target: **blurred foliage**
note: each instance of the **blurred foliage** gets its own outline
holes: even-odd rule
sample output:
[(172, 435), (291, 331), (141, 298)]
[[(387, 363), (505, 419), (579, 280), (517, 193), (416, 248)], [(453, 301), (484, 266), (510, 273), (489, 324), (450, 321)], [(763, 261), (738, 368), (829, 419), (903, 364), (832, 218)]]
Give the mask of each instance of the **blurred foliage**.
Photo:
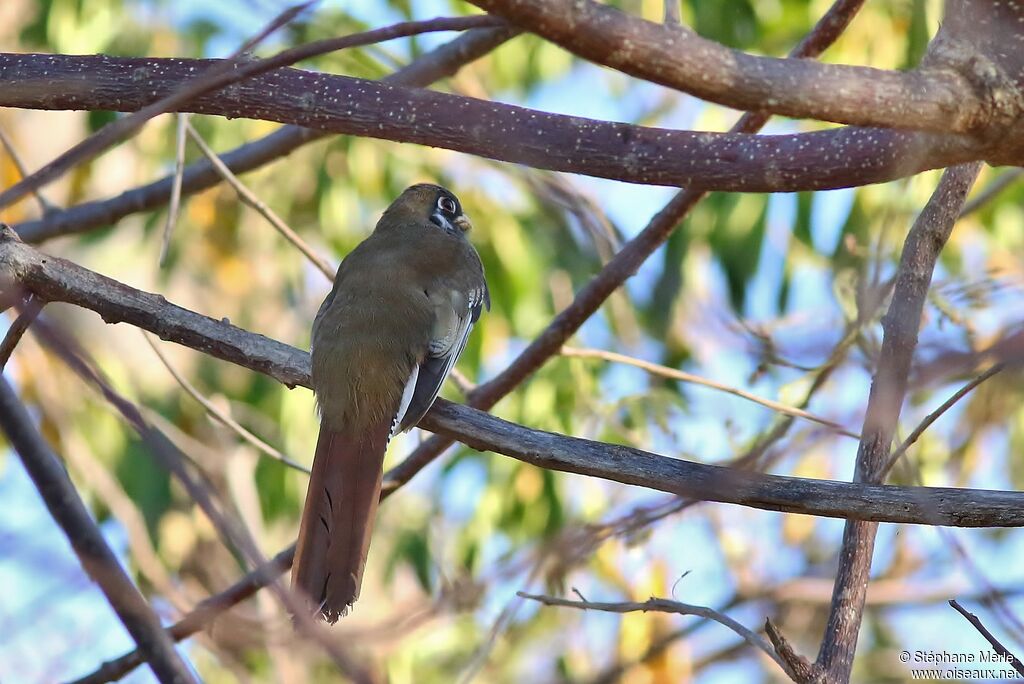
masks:
[[(737, 617), (753, 628), (776, 611), (742, 602), (801, 577), (830, 576), (840, 528), (832, 523), (710, 505), (646, 526), (633, 510), (663, 500), (652, 493), (547, 471), (459, 446), (383, 505), (360, 604), (337, 630), (361, 655), (378, 659), (393, 682), (449, 682), (480, 666), (479, 681), (586, 681), (620, 662), (628, 682), (722, 681), (714, 666), (726, 667), (727, 680), (776, 681), (774, 667), (749, 650), (729, 650), (730, 636), (714, 625), (647, 657), (650, 646), (679, 627), (679, 620), (656, 614), (617, 617), (515, 604), (514, 591), (577, 588), (590, 599), (644, 599), (651, 594), (718, 606), (737, 601)], [(623, 352), (797, 403), (848, 324), (865, 314), (864, 330), (810, 408), (858, 430), (879, 335), (879, 311), (865, 311), (865, 288), (890, 278), (908, 225), (935, 185), (936, 173), (852, 192), (767, 196), (714, 194), (704, 201), (628, 286), (587, 323), (573, 343)], [(480, 381), (500, 371), (602, 267), (611, 245), (637, 233), (668, 195), (583, 177), (562, 179), (581, 203), (568, 209), (549, 176), (440, 150), (339, 136), (314, 143), (241, 179), (311, 244), (336, 262), (363, 239), (389, 201), (413, 181), (436, 180), (456, 190), (477, 227), (472, 237), (484, 261), (494, 305), (475, 331), (458, 369)], [(45, 249), (199, 311), (306, 349), (313, 315), (330, 284), (223, 184), (184, 200), (164, 269), (156, 264), (166, 211), (135, 215), (89, 235), (49, 243)], [(198, 509), (102, 402), (29, 338), (19, 347), (12, 373), (59, 451), (82, 449), (114, 477), (109, 483), (69, 459), (69, 469), (99, 517), (121, 519), (112, 487), (131, 498), (170, 583), (143, 563), (135, 541), (128, 548), (141, 584), (173, 605), (191, 605), (235, 580), (241, 569)], [(741, 455), (779, 419), (740, 400), (595, 359), (553, 359), (495, 408), (496, 415), (534, 427), (711, 462)], [(307, 478), (261, 455), (216, 422), (175, 383), (136, 331), (65, 306), (46, 311), (77, 336), (122, 391), (141, 404), (201, 467), (269, 556), (294, 540)], [(5, 0), (15, 19), (0, 27), (0, 48), (21, 51), (198, 57), (225, 55), (275, 14), (280, 4), (264, 1)], [(434, 88), (582, 115), (613, 110), (615, 118), (659, 126), (727, 127), (735, 114), (580, 62), (534, 36), (521, 36)], [(944, 288), (930, 306), (922, 336), (922, 361), (985, 347), (1020, 320), (1024, 187), (1019, 183), (959, 225), (937, 275)], [(911, 451), (925, 483), (1020, 488), (1024, 426), (1019, 375), (1007, 373), (967, 399)], [(188, 650), (206, 681), (333, 681), (336, 677), (314, 647), (296, 641), (283, 611), (269, 596), (245, 603)], [(317, 425), (312, 395), (188, 350), (160, 343), (178, 372), (253, 433), (301, 463), (311, 458)], [(682, 19), (706, 36), (742, 50), (782, 56), (831, 4), (825, 0), (686, 0)], [(893, 69), (914, 66), (941, 14), (932, 0), (885, 0), (869, 3), (825, 59)], [(48, 188), (44, 194), (62, 206), (108, 197), (168, 173), (174, 166), (174, 121), (167, 115), (151, 122), (140, 135)], [(381, 4), (329, 3), (285, 30), (260, 51), (443, 12), (447, 3), (397, 0)], [(0, 124), (33, 169), (115, 117), (111, 113), (2, 112)], [(848, 480), (855, 444), (799, 422), (768, 454), (772, 471)], [(959, 560), (912, 530), (895, 538), (876, 576), (914, 584), (927, 563), (930, 581), (958, 576)], [(442, 41), (426, 36), (318, 58), (304, 67), (376, 79)], [(883, 649), (909, 646), (907, 621), (879, 609), (869, 614), (855, 680), (887, 677)], [(275, 130), (267, 122), (191, 117), (211, 147), (222, 152)], [(911, 426), (975, 370), (970, 366), (928, 375), (916, 386), (904, 425)], [(824, 625), (822, 600), (778, 607), (784, 630), (810, 654)], [(615, 5), (659, 22), (662, 1), (622, 0)], [(35, 202), (26, 199), (2, 215), (11, 223), (39, 214)], [(396, 439), (388, 464), (410, 452), (420, 435)], [(12, 162), (0, 155), (0, 185), (18, 178)], [(997, 538), (991, 531), (972, 536), (978, 550)], [(449, 382), (442, 395), (457, 401), (463, 397)], [(94, 665), (119, 654), (94, 652)], [(588, 100), (573, 99), (584, 82)], [(986, 169), (980, 186), (1000, 173)], [(185, 161), (201, 158), (190, 144)]]

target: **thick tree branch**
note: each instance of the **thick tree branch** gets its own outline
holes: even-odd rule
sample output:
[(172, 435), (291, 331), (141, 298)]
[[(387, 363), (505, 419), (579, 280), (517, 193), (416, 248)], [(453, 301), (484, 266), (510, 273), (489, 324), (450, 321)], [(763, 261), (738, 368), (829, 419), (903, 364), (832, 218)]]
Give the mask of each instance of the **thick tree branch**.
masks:
[[(1004, 137), (983, 147), (968, 136), (878, 130), (851, 127), (790, 135), (760, 136), (661, 129), (560, 115), (460, 96), (293, 69), (278, 69), (188, 101), (179, 111), (270, 120), (340, 133), (434, 146), (528, 166), (648, 184), (682, 186), (690, 189), (765, 192), (827, 189), (887, 181), (935, 168), (977, 159), (1021, 161)], [(0, 54), (0, 105), (24, 108), (135, 111), (175, 91), (200, 72), (221, 63), (216, 60), (200, 60), (9, 54)], [(140, 77), (146, 80), (146, 89), (137, 87)]]
[[(676, 88), (706, 100), (738, 109), (866, 126), (965, 133), (1003, 126), (1020, 116), (1024, 104), (1019, 91), (997, 81), (987, 83), (974, 78), (975, 62), (986, 61), (986, 53), (961, 47), (940, 65), (934, 64), (907, 73), (865, 67), (817, 63), (812, 61), (761, 57), (734, 50), (673, 25), (652, 23), (591, 0), (470, 0), (478, 6), (559, 45), (581, 57), (650, 81)], [(955, 36), (967, 46), (988, 47), (978, 34), (984, 28), (964, 22)], [(1016, 23), (1024, 17), (1024, 8), (993, 9), (980, 16)], [(954, 4), (997, 5), (986, 0), (954, 0)], [(994, 99), (1013, 100), (1007, 111), (991, 105)], [(999, 67), (1020, 69), (1022, 60), (1003, 60)]]
[(80, 560), (83, 570), (100, 586), (108, 601), (136, 643), (142, 655), (162, 683), (187, 684), (195, 680), (156, 615), (123, 569), (82, 502), (59, 461), (33, 426), (29, 415), (5, 379), (0, 376), (0, 424), (23, 463), (52, 516), (62, 529)]
[[(40, 242), (58, 235), (83, 232), (114, 223), (130, 214), (155, 209), (167, 203), (172, 193), (173, 175), (130, 190), (112, 198), (86, 203), (48, 214), (39, 220), (25, 222), (15, 227), (27, 242)], [(516, 31), (506, 28), (478, 28), (470, 31), (428, 53), (382, 80), (397, 85), (424, 86), (454, 73), (465, 64), (478, 58), (515, 35)], [(252, 170), (283, 157), (305, 144), (324, 137), (327, 133), (298, 126), (288, 125), (262, 138), (220, 155), (222, 161), (236, 174)], [(194, 194), (219, 183), (223, 179), (208, 161), (202, 160), (185, 167), (182, 179), (182, 195)]]
[[(420, 425), (477, 449), (495, 451), (541, 467), (607, 479), (663, 491), (698, 500), (740, 504), (761, 509), (864, 520), (952, 526), (1024, 526), (1024, 493), (946, 488), (901, 487), (774, 476), (669, 458), (636, 449), (534, 430), (502, 420), (478, 410), (439, 400)], [(6, 227), (0, 234), (0, 275), (51, 302), (68, 302), (96, 311), (108, 322), (127, 322), (204, 353), (261, 372), (289, 385), (308, 385), (309, 358), (306, 353), (282, 343), (178, 307), (159, 296), (136, 290), (59, 258), (45, 256), (17, 240), (13, 231)]]
[[(906, 239), (895, 280), (892, 302), (882, 322), (884, 331), (879, 363), (873, 378), (857, 461), (855, 481), (859, 483), (874, 483), (884, 476), (892, 443), (907, 387), (908, 378), (923, 310), (934, 267), (942, 248), (948, 239), (969, 190), (980, 169), (977, 163), (947, 169), (928, 203), (917, 218)], [(851, 521), (846, 524), (828, 623), (816, 663), (818, 669), (826, 674), (828, 681), (841, 682), (849, 681), (869, 578), (877, 524), (863, 520)]]

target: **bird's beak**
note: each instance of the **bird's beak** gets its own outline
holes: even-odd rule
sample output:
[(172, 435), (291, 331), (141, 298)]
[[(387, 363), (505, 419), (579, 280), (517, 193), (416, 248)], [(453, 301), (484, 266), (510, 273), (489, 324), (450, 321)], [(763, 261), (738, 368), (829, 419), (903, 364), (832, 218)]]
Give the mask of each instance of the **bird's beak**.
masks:
[(462, 214), (454, 220), (454, 224), (464, 233), (468, 232), (473, 228), (472, 223), (468, 216), (464, 214)]

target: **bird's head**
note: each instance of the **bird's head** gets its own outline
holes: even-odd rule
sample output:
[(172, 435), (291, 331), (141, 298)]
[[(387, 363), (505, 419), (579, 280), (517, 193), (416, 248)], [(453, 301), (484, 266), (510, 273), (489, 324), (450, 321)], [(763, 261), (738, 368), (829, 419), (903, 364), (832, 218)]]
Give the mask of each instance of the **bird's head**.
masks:
[(432, 184), (418, 184), (409, 187), (391, 204), (382, 217), (382, 222), (390, 218), (419, 221), (428, 221), (441, 230), (453, 235), (463, 235), (473, 228), (471, 221), (463, 212), (461, 204), (456, 196), (448, 190), (440, 186)]

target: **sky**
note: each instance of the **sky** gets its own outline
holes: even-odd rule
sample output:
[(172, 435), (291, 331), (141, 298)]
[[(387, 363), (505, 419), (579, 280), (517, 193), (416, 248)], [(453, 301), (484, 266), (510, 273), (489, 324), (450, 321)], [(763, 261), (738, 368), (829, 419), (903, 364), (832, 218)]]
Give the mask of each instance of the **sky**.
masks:
[[(0, 587), (0, 671), (0, 682), (52, 682), (83, 674), (131, 648), (131, 641), (99, 592), (82, 573), (66, 540), (52, 522), (14, 454), (0, 455)], [(658, 526), (648, 542), (653, 548), (669, 549), (670, 571), (682, 577), (672, 596), (678, 600), (714, 606), (733, 594), (722, 569), (721, 542), (702, 516), (683, 516)], [(724, 412), (737, 417), (743, 437), (761, 430), (772, 417), (766, 410), (719, 393), (696, 387), (685, 390), (694, 407), (678, 443), (664, 438), (665, 450), (697, 453), (710, 462), (732, 456), (737, 427), (720, 424)], [(629, 98), (617, 98), (592, 67), (580, 67), (517, 104), (554, 112), (629, 121), (662, 91), (654, 85), (631, 88)], [(760, 270), (748, 289), (748, 318), (773, 319), (796, 208), (795, 195), (771, 196)], [(203, 16), (231, 28), (210, 44), (210, 56), (223, 56), (266, 23), (282, 5), (268, 0), (253, 4), (242, 1), (181, 0), (158, 10), (180, 25)], [(600, 201), (628, 237), (636, 234), (674, 191), (573, 175), (572, 183)], [(916, 606), (891, 612), (900, 634), (913, 636), (912, 649), (948, 649), (955, 633), (957, 650), (981, 649), (985, 642), (942, 603), (926, 608)], [(1010, 534), (996, 543), (980, 532), (955, 531), (992, 583), (1000, 587), (1024, 584), (1024, 564), (1007, 562), (1024, 554), (1022, 535)], [(751, 384), (752, 361), (745, 348), (723, 346), (701, 370), (717, 380), (767, 396), (779, 394), (779, 379), (767, 376)], [(816, 193), (812, 213), (814, 248), (823, 255), (832, 254), (853, 201), (853, 190)], [(799, 271), (799, 285), (790, 292), (795, 308), (813, 313), (835, 311), (829, 272), (808, 266)], [(460, 463), (445, 498), (446, 511), (457, 517), (472, 515), (483, 472), (477, 464)], [(881, 526), (875, 561), (885, 564), (887, 540), (897, 533), (911, 535), (925, 549), (946, 549), (950, 540), (936, 529)], [(855, 414), (863, 403), (870, 377), (852, 370), (842, 377), (851, 390), (829, 406), (838, 414)], [(784, 549), (775, 513), (746, 515), (747, 533), (761, 537), (766, 548)], [(799, 573), (802, 559), (782, 551), (771, 557), (755, 553), (750, 560), (767, 574), (785, 578)], [(496, 618), (523, 585), (521, 577), (493, 586), (481, 614), (484, 621)], [(610, 397), (625, 396), (645, 385), (646, 375), (637, 369), (617, 368), (605, 383)], [(711, 668), (696, 680), (702, 684), (720, 684), (759, 676), (750, 660), (741, 665)], [(731, 631), (709, 624), (692, 641), (696, 656), (736, 641)], [(684, 96), (659, 126), (692, 127), (704, 105)], [(660, 271), (660, 253), (649, 260), (627, 285), (632, 295), (645, 298)], [(614, 632), (620, 617), (594, 614), (586, 623), (586, 641), (600, 645)], [(843, 521), (819, 520), (815, 533), (824, 549), (838, 548)], [(837, 478), (850, 478), (856, 442), (836, 442)], [(579, 332), (583, 344), (601, 347), (609, 335), (602, 321), (596, 317)], [(382, 25), (399, 19), (375, 3), (361, 3), (359, 10), (371, 24)], [(1002, 463), (979, 469), (974, 485), (1004, 487)], [(124, 533), (113, 520), (102, 526), (105, 536), (122, 559), (125, 551)], [(416, 17), (446, 14), (448, 4), (439, 0), (416, 0)], [(756, 604), (731, 615), (756, 629), (765, 618)], [(623, 511), (639, 502), (659, 500), (651, 492), (632, 490), (621, 498)], [(727, 287), (719, 267), (710, 265), (710, 288), (722, 298)], [(608, 588), (596, 581), (578, 586), (587, 597), (605, 597)], [(410, 487), (428, 493), (437, 469), (424, 472)], [(937, 391), (934, 402), (912, 411), (905, 424), (935, 407), (947, 394)], [(639, 575), (650, 558), (638, 552), (625, 561)], [(144, 668), (123, 681), (137, 683), (155, 681)], [(767, 133), (793, 132), (793, 124), (772, 123)], [(936, 429), (955, 424), (959, 409), (954, 409)], [(972, 586), (966, 569), (953, 571), (966, 588)], [(404, 43), (395, 40), (388, 47), (401, 55)], [(493, 373), (504, 366), (504, 358), (488, 364)], [(1007, 315), (980, 323), (994, 328)], [(594, 96), (595, 82), (607, 91), (605, 97)], [(522, 616), (543, 608), (522, 605)], [(425, 41), (443, 42), (449, 36), (436, 34)], [(948, 568), (936, 568), (936, 576), (949, 577)], [(496, 546), (488, 551), (495, 559), (503, 550)], [(796, 330), (789, 341), (796, 342), (805, 331)], [(0, 317), (0, 334), (10, 321)], [(1009, 315), (1024, 314), (1020, 303)], [(18, 558), (1, 550), (19, 549)], [(816, 321), (818, 331), (830, 321)]]

